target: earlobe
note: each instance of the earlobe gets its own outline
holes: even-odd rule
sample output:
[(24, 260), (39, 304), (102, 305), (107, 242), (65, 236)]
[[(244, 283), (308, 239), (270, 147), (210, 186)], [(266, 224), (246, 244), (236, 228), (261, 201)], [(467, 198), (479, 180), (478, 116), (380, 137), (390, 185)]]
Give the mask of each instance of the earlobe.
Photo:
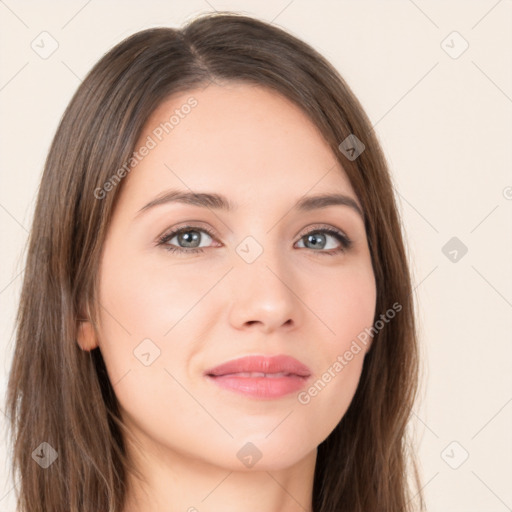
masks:
[(77, 341), (80, 347), (84, 351), (88, 351), (92, 350), (98, 346), (95, 332), (92, 323), (89, 321), (81, 321), (79, 325), (77, 336)]

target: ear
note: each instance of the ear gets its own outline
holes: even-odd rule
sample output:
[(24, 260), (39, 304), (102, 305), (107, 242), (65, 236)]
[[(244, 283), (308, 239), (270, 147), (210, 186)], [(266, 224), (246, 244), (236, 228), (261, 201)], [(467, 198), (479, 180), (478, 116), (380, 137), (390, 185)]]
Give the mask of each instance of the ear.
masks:
[(85, 351), (89, 351), (99, 346), (98, 345), (97, 338), (95, 332), (92, 322), (85, 320), (80, 322), (77, 335), (77, 341), (81, 349)]

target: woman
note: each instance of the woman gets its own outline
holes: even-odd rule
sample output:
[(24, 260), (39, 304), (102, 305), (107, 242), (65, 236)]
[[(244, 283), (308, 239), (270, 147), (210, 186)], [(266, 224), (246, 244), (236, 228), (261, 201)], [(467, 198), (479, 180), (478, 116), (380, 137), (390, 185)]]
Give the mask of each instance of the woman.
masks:
[[(168, 28), (146, 29), (121, 42), (97, 63), (76, 92), (61, 121), (46, 162), (33, 221), (19, 311), (17, 338), (8, 391), (20, 511), (114, 512), (200, 510), (355, 512), (412, 510), (412, 495), (407, 486), (408, 452), (406, 428), (416, 392), (418, 361), (410, 277), (390, 178), (382, 152), (361, 105), (333, 67), (311, 47), (272, 25), (241, 15), (223, 13), (199, 17), (180, 30)], [(411, 469), (420, 488), (413, 456)]]

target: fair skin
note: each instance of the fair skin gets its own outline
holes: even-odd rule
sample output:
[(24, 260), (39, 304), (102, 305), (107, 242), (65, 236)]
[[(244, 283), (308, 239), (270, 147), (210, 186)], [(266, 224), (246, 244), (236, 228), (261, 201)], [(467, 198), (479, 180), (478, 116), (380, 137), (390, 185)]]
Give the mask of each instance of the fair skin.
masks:
[[(330, 434), (345, 413), (356, 391), (368, 345), (307, 404), (299, 403), (296, 392), (274, 399), (262, 399), (223, 389), (208, 381), (203, 374), (208, 368), (241, 356), (286, 354), (294, 357), (312, 369), (308, 388), (345, 352), (361, 330), (372, 325), (375, 311), (376, 287), (363, 219), (355, 209), (343, 204), (303, 211), (292, 209), (297, 199), (322, 194), (342, 193), (361, 206), (343, 169), (316, 127), (300, 109), (276, 92), (252, 85), (228, 83), (176, 94), (160, 105), (152, 114), (136, 148), (140, 147), (156, 127), (192, 96), (199, 102), (127, 175), (105, 241), (99, 273), (101, 314), (95, 331), (88, 322), (82, 324), (78, 342), (84, 351), (99, 346), (121, 409), (122, 418), (131, 434), (127, 440), (128, 452), (146, 478), (144, 484), (131, 477), (125, 512), (189, 511), (270, 512), (311, 511), (313, 480), (318, 445)], [(146, 204), (169, 189), (222, 194), (237, 207), (231, 211), (174, 202), (161, 204), (137, 214)], [(158, 247), (158, 237), (188, 223), (194, 225), (203, 252), (176, 254), (165, 247), (188, 247), (178, 235)], [(236, 249), (250, 235), (264, 251), (249, 264)], [(236, 454), (249, 442), (256, 446), (262, 457), (250, 468)], [(133, 353), (144, 339), (150, 339), (143, 352), (154, 354), (157, 346), (161, 354), (147, 366)], [(333, 253), (343, 245), (324, 228), (339, 230), (352, 240), (351, 248)], [(320, 230), (320, 241), (308, 243), (307, 233)], [(254, 254), (256, 245), (241, 245)], [(213, 230), (213, 238), (201, 228)]]

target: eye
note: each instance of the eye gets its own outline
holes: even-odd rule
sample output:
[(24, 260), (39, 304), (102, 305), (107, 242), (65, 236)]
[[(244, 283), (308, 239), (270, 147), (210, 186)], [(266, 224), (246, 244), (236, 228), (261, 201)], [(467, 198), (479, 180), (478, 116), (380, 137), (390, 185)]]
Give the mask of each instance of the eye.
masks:
[[(204, 248), (208, 246), (208, 239), (212, 240), (216, 237), (211, 231), (205, 228), (196, 226), (189, 225), (175, 229), (170, 232), (166, 233), (159, 238), (157, 245), (162, 246), (168, 251), (182, 255), (187, 254), (204, 252)], [(333, 255), (347, 251), (352, 246), (352, 241), (341, 231), (335, 228), (322, 226), (315, 226), (315, 229), (309, 231), (300, 237), (298, 244), (303, 243), (299, 248), (305, 248), (324, 255)], [(206, 246), (199, 246), (206, 235)], [(305, 243), (311, 246), (312, 247), (306, 247)], [(334, 242), (328, 240), (334, 238)]]
[[(302, 247), (305, 247), (305, 244), (312, 246), (314, 252), (324, 255), (333, 255), (347, 251), (352, 245), (352, 241), (340, 230), (330, 227), (323, 227), (321, 226), (301, 236), (300, 240), (296, 243), (302, 243)], [(337, 240), (337, 242), (329, 242), (329, 238)]]
[[(213, 233), (205, 228), (200, 228), (196, 226), (184, 226), (163, 235), (159, 240), (158, 245), (163, 245), (166, 250), (176, 253), (196, 253), (203, 252), (203, 249), (199, 245), (205, 235), (201, 235), (206, 233), (206, 237), (211, 239), (214, 237)], [(178, 241), (171, 245), (171, 241), (175, 238)]]

